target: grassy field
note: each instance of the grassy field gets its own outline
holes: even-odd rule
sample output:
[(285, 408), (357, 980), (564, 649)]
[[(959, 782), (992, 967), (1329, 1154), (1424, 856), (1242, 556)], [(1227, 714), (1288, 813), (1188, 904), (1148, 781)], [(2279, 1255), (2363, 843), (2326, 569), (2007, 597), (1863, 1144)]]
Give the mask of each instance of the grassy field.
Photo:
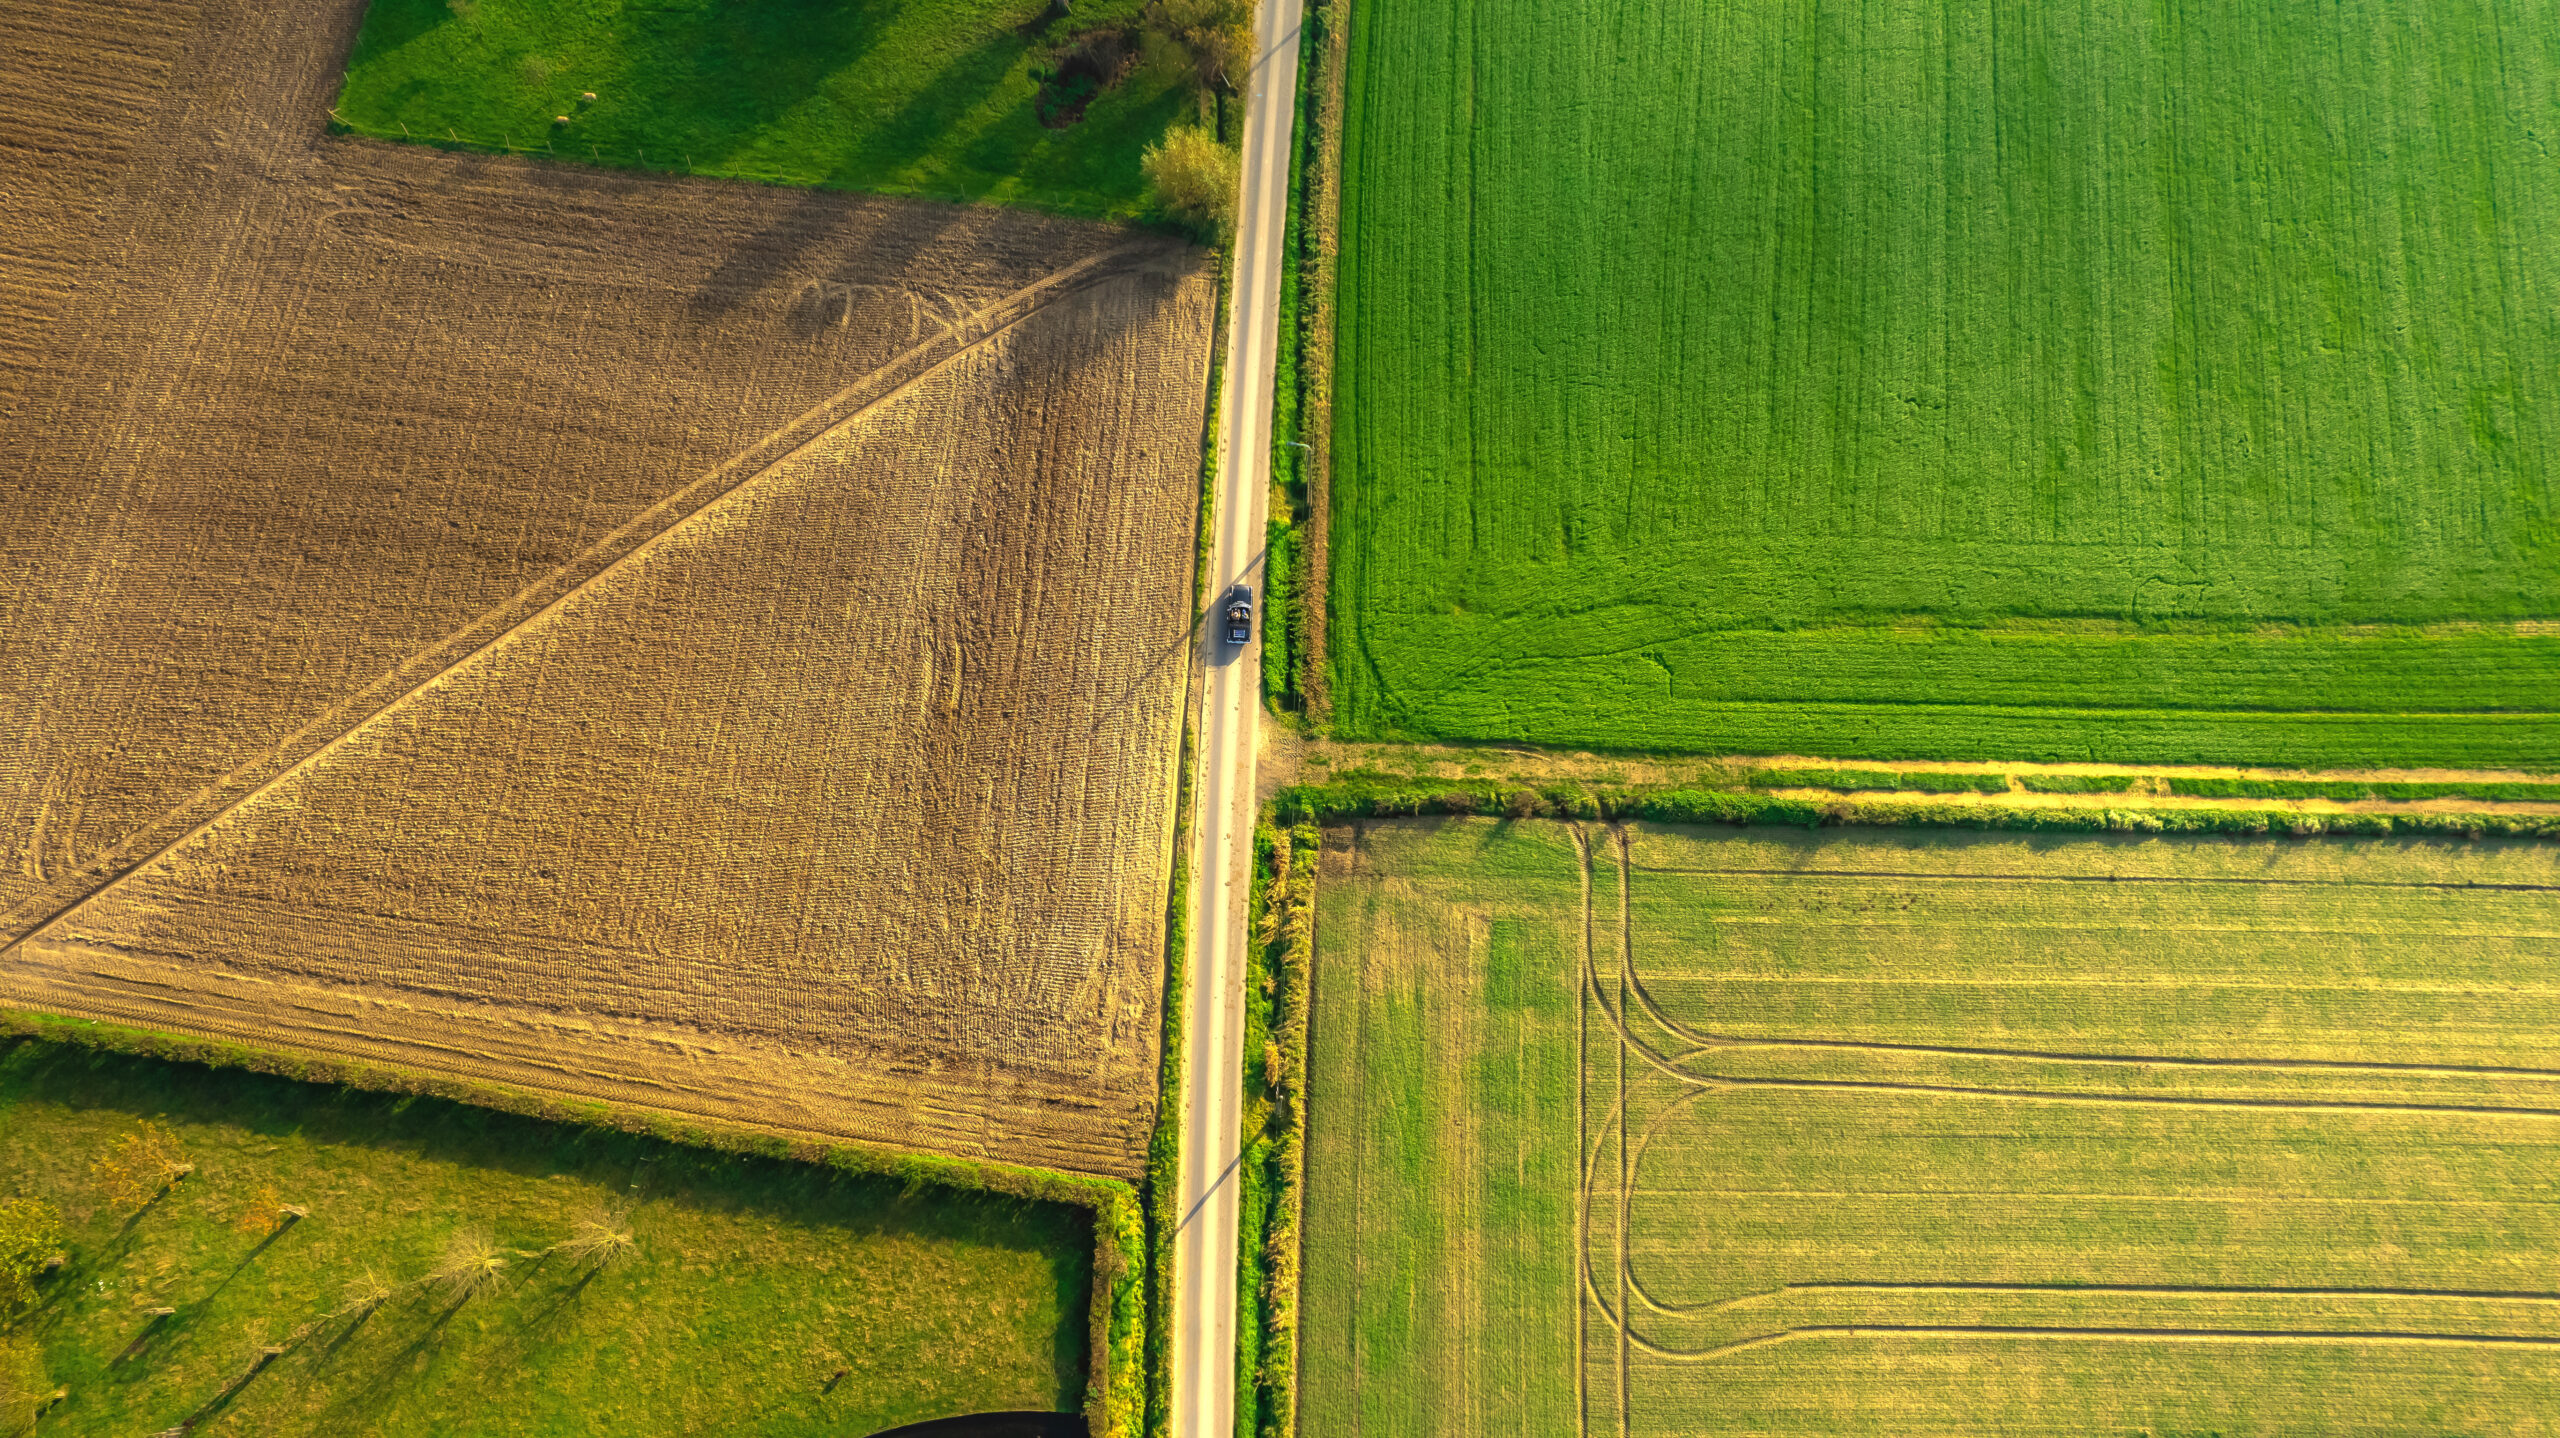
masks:
[(2535, 844), (1997, 837), (1872, 830), (1823, 835), (1455, 820), (1374, 824), (1330, 839), (1323, 877), (1311, 1062), (1302, 1398), (1310, 1432), (2524, 1434), (2560, 1432), (2550, 1373), (2560, 1329), (2549, 1174), (2560, 1155), (2560, 1038), (2547, 1021), (2560, 981), (2560, 852)]
[[(520, 1119), (428, 1099), (402, 1099), (18, 1040), (0, 1051), (0, 1194), (44, 1197), (72, 1218), (74, 1264), (44, 1305), (1, 1340), (40, 1349), (50, 1383), (71, 1390), (38, 1431), (62, 1435), (157, 1433), (218, 1396), (265, 1343), (290, 1348), (192, 1432), (203, 1435), (867, 1433), (896, 1423), (989, 1409), (1073, 1410), (1082, 1400), (1093, 1222), (1085, 1210), (923, 1188)], [(436, 1267), (454, 1233), (475, 1230), (505, 1248), (539, 1252), (599, 1210), (625, 1216), (640, 1248), (631, 1263), (592, 1274), (568, 1258), (513, 1257), (503, 1289), (455, 1307), (436, 1289), (409, 1286), (363, 1321), (325, 1318), (361, 1274), (404, 1285)], [(146, 1119), (163, 1127), (197, 1171), (135, 1219), (103, 1206), (92, 1162)], [(176, 1308), (132, 1357), (120, 1358), (160, 1305)], [(269, 1219), (287, 1203), (309, 1215), (270, 1236)]]
[(1587, 0), (1375, 0), (1355, 26), (1345, 164), (1331, 667), (1345, 734), (1662, 749), (1916, 757), (2560, 765), (2560, 510), (2560, 177), (2539, 159), (2560, 76), (2548, 13), (2453, 0), (2192, 9), (1978, 0), (1779, 1), (1627, 11)]
[(1041, 79), (1075, 35), (1135, 26), (1140, 0), (1086, 0), (1068, 20), (1045, 22), (1046, 0), (756, 0), (372, 0), (335, 113), (364, 134), (512, 146), (603, 163), (957, 199), (1001, 201), (1094, 216), (1132, 216), (1144, 207), (1139, 156), (1191, 102), (1178, 57), (1153, 55), (1119, 86), (1091, 100), (1078, 123), (1051, 129), (1040, 118)]

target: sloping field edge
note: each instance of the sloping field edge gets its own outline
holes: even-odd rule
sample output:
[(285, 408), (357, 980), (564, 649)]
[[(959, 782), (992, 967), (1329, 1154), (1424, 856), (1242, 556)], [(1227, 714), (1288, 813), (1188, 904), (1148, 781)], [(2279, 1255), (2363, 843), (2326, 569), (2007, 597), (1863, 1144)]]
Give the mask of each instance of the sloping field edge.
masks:
[(1088, 1312), (1088, 1380), (1083, 1412), (1095, 1438), (1141, 1438), (1144, 1433), (1145, 1232), (1136, 1192), (1118, 1180), (938, 1155), (906, 1152), (791, 1130), (709, 1120), (672, 1110), (608, 1104), (531, 1088), (441, 1077), (378, 1062), (298, 1054), (217, 1038), (75, 1019), (0, 1003), (0, 1043), (30, 1040), (388, 1094), (425, 1096), (551, 1123), (629, 1133), (713, 1152), (810, 1164), (846, 1173), (1085, 1208), (1094, 1216), (1093, 1291)]

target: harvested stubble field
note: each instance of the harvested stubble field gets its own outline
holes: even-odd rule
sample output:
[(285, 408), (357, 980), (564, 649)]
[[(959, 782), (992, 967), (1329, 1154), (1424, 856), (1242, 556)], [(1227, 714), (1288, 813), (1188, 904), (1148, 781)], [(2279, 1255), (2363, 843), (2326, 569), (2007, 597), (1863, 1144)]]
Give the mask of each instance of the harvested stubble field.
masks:
[(0, 999), (36, 1009), (261, 1041), (777, 1127), (1125, 1175), (1136, 1173), (1154, 1103), (1160, 949), (1213, 279), (1178, 243), (1041, 216), (588, 170), (324, 137), (325, 111), (363, 6), (65, 0), (0, 18), (0, 131), (17, 200), (0, 212)]
[[(53, 1203), (68, 1219), (72, 1266), (0, 1340), (0, 1360), (31, 1348), (42, 1364), (42, 1391), (71, 1390), (32, 1431), (55, 1438), (122, 1438), (161, 1432), (197, 1412), (196, 1438), (352, 1438), (361, 1434), (549, 1438), (606, 1434), (866, 1435), (892, 1425), (995, 1409), (1074, 1410), (1084, 1387), (1092, 1222), (1085, 1210), (843, 1174), (807, 1164), (728, 1156), (613, 1132), (568, 1128), (430, 1099), (399, 1098), (18, 1040), (0, 1045), (0, 1190)], [(107, 1204), (91, 1165), (149, 1121), (196, 1171), (138, 1215)], [(498, 1289), (460, 1303), (430, 1280), (458, 1233), (484, 1237), (508, 1260)], [(552, 1249), (598, 1216), (629, 1234), (636, 1249), (610, 1268)], [(265, 1343), (289, 1349), (227, 1402), (215, 1401)], [(18, 1432), (25, 1413), (0, 1361), (0, 1431)], [(368, 1279), (396, 1291), (370, 1312), (349, 1302)], [(277, 1229), (283, 1204), (305, 1216)]]
[(2560, 1155), (2560, 848), (2495, 842), (2034, 839), (1880, 830), (1825, 835), (1457, 820), (1378, 823), (1329, 835), (1322, 882), (1310, 1068), (1302, 1399), (1309, 1433), (2560, 1433), (2560, 1298), (2550, 1174)]
[(2560, 89), (2553, 8), (2446, 0), (2162, 7), (1943, 0), (1622, 8), (1586, 0), (1374, 0), (1355, 25), (1345, 140), (1331, 652), (1340, 726), (1347, 735), (1831, 756), (2550, 767), (2560, 764), (2560, 295), (2560, 178), (2538, 157)]

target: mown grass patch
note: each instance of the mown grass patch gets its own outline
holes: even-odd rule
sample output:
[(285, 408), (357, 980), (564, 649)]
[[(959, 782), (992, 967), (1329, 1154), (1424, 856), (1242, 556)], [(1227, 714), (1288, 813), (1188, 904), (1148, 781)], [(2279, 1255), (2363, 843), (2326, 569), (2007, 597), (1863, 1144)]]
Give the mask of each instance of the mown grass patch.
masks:
[[(334, 113), (345, 126), (372, 136), (534, 151), (594, 163), (941, 198), (1006, 202), (1083, 215), (1128, 218), (1145, 209), (1140, 152), (1194, 103), (1179, 58), (1137, 33), (1142, 0), (1090, 0), (1057, 17), (1043, 0), (755, 0), (373, 0)], [(1082, 36), (1125, 32), (1129, 66), (1102, 89), (1078, 56)]]
[[(1089, 1210), (694, 1148), (626, 1133), (552, 1124), (429, 1098), (369, 1093), (19, 1039), (0, 1049), (0, 1191), (45, 1198), (72, 1220), (71, 1264), (10, 1334), (38, 1351), (47, 1383), (71, 1390), (41, 1431), (66, 1434), (156, 1433), (202, 1411), (200, 1434), (866, 1432), (897, 1423), (988, 1409), (1074, 1410), (1084, 1399), (1094, 1228)], [(164, 1131), (194, 1172), (135, 1216), (105, 1206), (94, 1161), (147, 1122)], [(505, 1264), (495, 1290), (457, 1302), (451, 1287), (419, 1281), (443, 1263), (458, 1236), (482, 1240)], [(627, 1228), (638, 1248), (628, 1262), (599, 1270), (559, 1245), (599, 1215)], [(377, 1281), (392, 1294), (369, 1312), (350, 1310), (354, 1286)], [(286, 1348), (225, 1402), (218, 1400), (269, 1345)]]
[(1997, 0), (1653, 8), (1635, 16), (1593, 0), (1377, 0), (1358, 9), (1345, 147), (1330, 664), (1344, 736), (1546, 743), (1563, 747), (1888, 758), (2553, 768), (2560, 755), (2560, 177), (2538, 161), (2537, 117), (2560, 102), (2560, 52), (2515, 42), (2510, 18), (2477, 0), (2300, 7), (2019, 7)]

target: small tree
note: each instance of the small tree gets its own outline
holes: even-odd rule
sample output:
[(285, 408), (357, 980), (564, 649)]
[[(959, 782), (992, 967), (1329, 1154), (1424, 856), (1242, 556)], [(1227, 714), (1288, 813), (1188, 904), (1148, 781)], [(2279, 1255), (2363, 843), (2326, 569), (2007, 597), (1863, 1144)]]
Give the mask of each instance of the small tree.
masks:
[(52, 1204), (33, 1198), (22, 1197), (0, 1201), (0, 1320), (5, 1320), (34, 1299), (39, 1278), (62, 1257), (65, 1239), (61, 1217)]
[(1232, 223), (1236, 207), (1240, 165), (1238, 155), (1202, 128), (1183, 126), (1170, 130), (1161, 142), (1145, 151), (1141, 164), (1161, 206), (1169, 213), (1196, 224), (1222, 228)]
[(328, 1316), (334, 1318), (349, 1318), (361, 1323), (397, 1294), (397, 1289), (369, 1268), (347, 1283), (343, 1291), (340, 1306)]
[(1153, 0), (1146, 13), (1150, 25), (1182, 49), (1190, 58), (1194, 79), (1203, 89), (1220, 88), (1235, 91), (1252, 69), (1254, 0)]
[(554, 1246), (552, 1251), (563, 1254), (572, 1261), (598, 1271), (620, 1266), (637, 1256), (636, 1240), (627, 1222), (603, 1211), (578, 1219), (571, 1237)]
[(193, 1165), (184, 1161), (172, 1136), (162, 1127), (144, 1120), (134, 1132), (117, 1140), (93, 1164), (93, 1175), (111, 1211), (134, 1213), (162, 1195), (170, 1186), (193, 1171)]
[(495, 1247), (484, 1234), (467, 1230), (456, 1234), (449, 1244), (443, 1262), (423, 1280), (445, 1295), (456, 1308), (476, 1297), (491, 1293), (503, 1284), (509, 1264), (508, 1251)]

